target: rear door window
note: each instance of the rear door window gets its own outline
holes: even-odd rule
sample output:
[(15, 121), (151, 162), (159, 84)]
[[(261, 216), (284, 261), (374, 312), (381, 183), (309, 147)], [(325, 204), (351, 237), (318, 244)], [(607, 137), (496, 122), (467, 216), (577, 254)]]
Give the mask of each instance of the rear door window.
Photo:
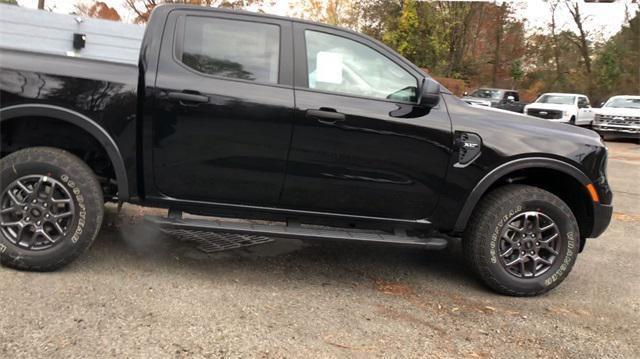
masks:
[(183, 43), (183, 48), (180, 61), (192, 69), (205, 74), (237, 79), (269, 83), (278, 83), (280, 29), (278, 25), (196, 16), (187, 16), (186, 20)]

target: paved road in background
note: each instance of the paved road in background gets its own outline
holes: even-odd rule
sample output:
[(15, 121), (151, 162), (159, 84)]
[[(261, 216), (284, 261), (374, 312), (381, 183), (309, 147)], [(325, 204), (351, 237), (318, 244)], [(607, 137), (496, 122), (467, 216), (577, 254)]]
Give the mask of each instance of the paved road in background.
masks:
[(442, 252), (425, 252), (397, 246), (317, 241), (280, 240), (274, 243), (209, 256), (196, 250), (192, 245), (164, 237), (141, 224), (143, 215), (162, 212), (128, 205), (119, 215), (113, 207), (108, 207), (104, 227), (89, 253), (65, 269), (54, 273), (24, 273), (0, 267), (0, 358), (137, 357), (172, 358), (257, 357), (262, 358), (331, 357), (483, 358), (498, 357), (538, 358), (640, 357), (640, 145), (629, 143), (610, 143), (609, 177), (615, 193), (615, 215), (609, 230), (600, 238), (589, 241), (567, 281), (549, 294), (534, 298), (513, 298), (496, 295), (481, 285), (465, 268), (458, 244)]

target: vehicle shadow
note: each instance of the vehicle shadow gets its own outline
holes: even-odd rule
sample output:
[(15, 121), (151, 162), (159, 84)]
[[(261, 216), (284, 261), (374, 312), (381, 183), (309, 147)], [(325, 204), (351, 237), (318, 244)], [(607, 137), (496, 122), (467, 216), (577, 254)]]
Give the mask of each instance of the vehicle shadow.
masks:
[(429, 251), (409, 246), (349, 241), (278, 239), (270, 243), (221, 252), (207, 254), (198, 250), (194, 242), (183, 242), (162, 232), (153, 226), (145, 224), (140, 213), (133, 213), (129, 207), (118, 214), (114, 208), (107, 207), (102, 230), (88, 254), (67, 269), (72, 271), (117, 269), (128, 272), (157, 270), (178, 275), (193, 274), (204, 278), (214, 276), (219, 280), (225, 278), (269, 285), (279, 281), (298, 281), (305, 284), (314, 283), (322, 285), (327, 283), (349, 287), (379, 283), (415, 282), (418, 286), (459, 286), (482, 287), (465, 266), (459, 242), (453, 242), (447, 249), (439, 251)]

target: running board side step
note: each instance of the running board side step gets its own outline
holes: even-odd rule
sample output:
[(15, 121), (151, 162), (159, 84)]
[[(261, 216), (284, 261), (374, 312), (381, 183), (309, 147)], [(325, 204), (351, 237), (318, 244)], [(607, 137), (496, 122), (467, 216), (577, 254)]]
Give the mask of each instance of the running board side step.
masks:
[[(436, 250), (445, 249), (448, 243), (446, 239), (440, 238), (424, 238), (408, 236), (401, 231), (396, 234), (391, 234), (380, 232), (367, 232), (356, 230), (315, 228), (292, 223), (285, 225), (256, 224), (243, 222), (183, 218), (171, 215), (167, 218), (155, 216), (146, 216), (145, 221), (156, 226), (168, 233), (184, 233), (189, 231), (200, 234), (210, 232), (217, 241), (222, 237), (233, 238), (242, 238), (247, 240), (248, 245), (266, 243), (265, 238), (323, 239), (350, 240), (389, 243), (419, 246), (426, 249)], [(261, 243), (252, 243), (252, 238)]]

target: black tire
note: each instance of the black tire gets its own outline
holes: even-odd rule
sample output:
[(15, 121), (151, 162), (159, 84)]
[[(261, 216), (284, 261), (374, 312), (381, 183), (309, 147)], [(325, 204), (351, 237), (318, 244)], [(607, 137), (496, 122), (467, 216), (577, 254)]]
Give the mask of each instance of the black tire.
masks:
[(575, 116), (572, 116), (569, 123), (572, 125), (576, 125), (576, 120)]
[[(580, 236), (577, 222), (571, 210), (560, 198), (549, 192), (535, 187), (523, 185), (506, 185), (495, 190), (484, 196), (474, 212), (463, 238), (463, 250), (468, 264), (484, 283), (497, 292), (512, 296), (534, 296), (550, 291), (564, 280), (572, 269), (578, 254)], [(528, 213), (540, 213), (556, 223), (553, 229), (558, 234), (553, 241), (558, 254), (553, 256), (553, 260), (539, 276), (519, 277), (510, 272), (504, 258), (499, 252), (508, 252), (501, 247), (504, 243), (503, 234), (510, 230), (504, 226)], [(511, 252), (534, 267), (536, 263), (526, 252), (521, 256), (520, 248)], [(533, 239), (528, 241), (527, 245), (540, 245)], [(520, 242), (518, 246), (526, 243)]]
[[(91, 169), (81, 160), (69, 152), (54, 148), (44, 147), (32, 147), (15, 152), (0, 160), (0, 180), (1, 206), (8, 206), (4, 199), (9, 187), (19, 179), (37, 177), (45, 178), (43, 183), (54, 183), (59, 193), (68, 194), (68, 200), (61, 206), (73, 206), (73, 213), (64, 222), (64, 231), (56, 232), (57, 240), (36, 250), (35, 247), (28, 248), (18, 240), (11, 241), (8, 236), (16, 234), (5, 234), (6, 225), (0, 225), (0, 264), (16, 269), (36, 271), (50, 271), (58, 269), (72, 262), (90, 247), (100, 229), (104, 212), (104, 203), (101, 187)], [(28, 197), (29, 201), (17, 202), (25, 204), (23, 213), (11, 210), (10, 215), (21, 219), (28, 215), (27, 204), (31, 204), (31, 198), (38, 198), (38, 191), (32, 186), (30, 190), (36, 194)], [(44, 219), (44, 214), (38, 212), (38, 218)], [(36, 229), (32, 218), (31, 227), (23, 227)], [(13, 203), (12, 207), (23, 207)], [(54, 214), (49, 214), (46, 218), (51, 218)], [(0, 217), (0, 221), (4, 221), (6, 217)], [(50, 208), (56, 206), (51, 202)], [(42, 206), (47, 206), (43, 200)]]

